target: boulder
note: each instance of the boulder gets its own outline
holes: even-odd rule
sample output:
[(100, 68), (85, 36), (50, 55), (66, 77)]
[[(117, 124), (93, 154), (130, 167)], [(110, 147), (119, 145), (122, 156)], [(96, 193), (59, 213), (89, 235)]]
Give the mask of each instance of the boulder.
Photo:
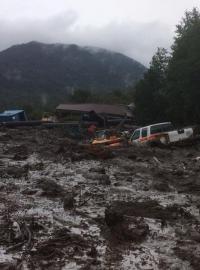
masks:
[(68, 210), (74, 208), (75, 202), (74, 194), (73, 193), (70, 193), (66, 194), (63, 200), (63, 206), (64, 210)]
[(94, 168), (90, 168), (89, 172), (93, 172), (101, 174), (105, 174), (106, 172), (104, 167), (92, 167)]
[(120, 240), (129, 241), (139, 242), (143, 241), (148, 234), (149, 232), (149, 228), (148, 224), (146, 224), (143, 218), (136, 217), (132, 216), (127, 216), (125, 212), (116, 209), (112, 213), (112, 210), (107, 208), (105, 212), (105, 221), (108, 226), (110, 229), (112, 236)]
[(155, 182), (155, 184), (154, 182), (152, 187), (157, 190), (163, 192), (170, 192), (171, 190), (168, 184), (169, 183), (158, 181)]
[(57, 196), (64, 195), (64, 191), (63, 187), (59, 185), (59, 184), (54, 181), (50, 179), (42, 179), (38, 181), (38, 183), (37, 187), (41, 188), (43, 192), (42, 194), (48, 196)]

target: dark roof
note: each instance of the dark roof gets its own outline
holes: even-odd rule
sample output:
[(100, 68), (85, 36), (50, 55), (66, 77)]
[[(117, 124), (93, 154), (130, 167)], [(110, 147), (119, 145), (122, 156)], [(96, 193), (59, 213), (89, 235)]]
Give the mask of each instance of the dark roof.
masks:
[(132, 114), (128, 107), (123, 105), (116, 105), (98, 104), (61, 104), (55, 109), (64, 111), (81, 112), (88, 112), (93, 111), (97, 113), (98, 114), (106, 114), (122, 116), (128, 115), (126, 116), (132, 117)]
[(24, 110), (7, 110), (2, 113), (0, 113), (0, 116), (8, 116), (6, 117), (10, 116), (13, 116), (20, 113), (24, 112)]

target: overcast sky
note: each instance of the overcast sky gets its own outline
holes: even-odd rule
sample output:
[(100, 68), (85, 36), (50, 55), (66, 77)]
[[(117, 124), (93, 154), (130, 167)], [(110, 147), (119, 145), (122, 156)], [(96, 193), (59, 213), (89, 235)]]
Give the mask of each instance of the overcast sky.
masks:
[(0, 0), (0, 51), (12, 45), (32, 41), (36, 41), (52, 43), (73, 43), (86, 46), (90, 45), (114, 50), (125, 54), (147, 65), (158, 46), (161, 47), (170, 48), (173, 38), (175, 26), (180, 20), (186, 10), (190, 10), (194, 7), (200, 7), (200, 0)]

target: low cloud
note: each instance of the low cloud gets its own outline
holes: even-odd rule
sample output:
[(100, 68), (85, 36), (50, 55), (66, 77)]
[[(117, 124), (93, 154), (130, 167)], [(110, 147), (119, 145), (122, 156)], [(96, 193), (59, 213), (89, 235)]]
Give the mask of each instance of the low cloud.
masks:
[(141, 23), (130, 21), (117, 23), (113, 22), (100, 27), (94, 26), (82, 26), (78, 23), (79, 19), (77, 13), (73, 11), (69, 11), (44, 20), (35, 20), (26, 18), (18, 20), (0, 20), (1, 27), (0, 30), (1, 41), (0, 46), (0, 51), (16, 44), (25, 43), (33, 40), (48, 43), (72, 43), (84, 46), (95, 46), (117, 51), (129, 56), (146, 65), (148, 65), (153, 55), (158, 47), (162, 47), (169, 48), (172, 42), (172, 38), (173, 34), (171, 28), (167, 25), (161, 22)]
[(146, 65), (148, 65), (153, 55), (158, 47), (164, 47), (169, 49), (172, 41), (173, 34), (170, 28), (166, 25), (158, 22), (144, 23), (125, 22), (123, 23), (111, 23), (100, 28), (95, 28), (89, 27), (86, 29), (79, 29), (72, 34), (72, 39), (76, 40), (78, 44), (84, 45), (89, 42), (89, 45), (98, 46), (108, 49), (117, 51), (125, 54), (141, 62)]

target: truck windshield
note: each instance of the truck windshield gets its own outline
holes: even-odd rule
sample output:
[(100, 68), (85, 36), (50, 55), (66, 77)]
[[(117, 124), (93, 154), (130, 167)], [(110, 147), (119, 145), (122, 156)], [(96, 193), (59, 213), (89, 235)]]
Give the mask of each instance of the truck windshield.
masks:
[(174, 128), (172, 124), (170, 123), (164, 123), (166, 124), (162, 124), (151, 126), (150, 129), (150, 133), (153, 134), (159, 133), (166, 132), (174, 130)]
[(140, 135), (140, 130), (135, 130), (131, 138), (131, 140), (135, 140), (139, 139)]
[(147, 137), (147, 128), (143, 128), (142, 131), (142, 135), (143, 139), (145, 137)]

